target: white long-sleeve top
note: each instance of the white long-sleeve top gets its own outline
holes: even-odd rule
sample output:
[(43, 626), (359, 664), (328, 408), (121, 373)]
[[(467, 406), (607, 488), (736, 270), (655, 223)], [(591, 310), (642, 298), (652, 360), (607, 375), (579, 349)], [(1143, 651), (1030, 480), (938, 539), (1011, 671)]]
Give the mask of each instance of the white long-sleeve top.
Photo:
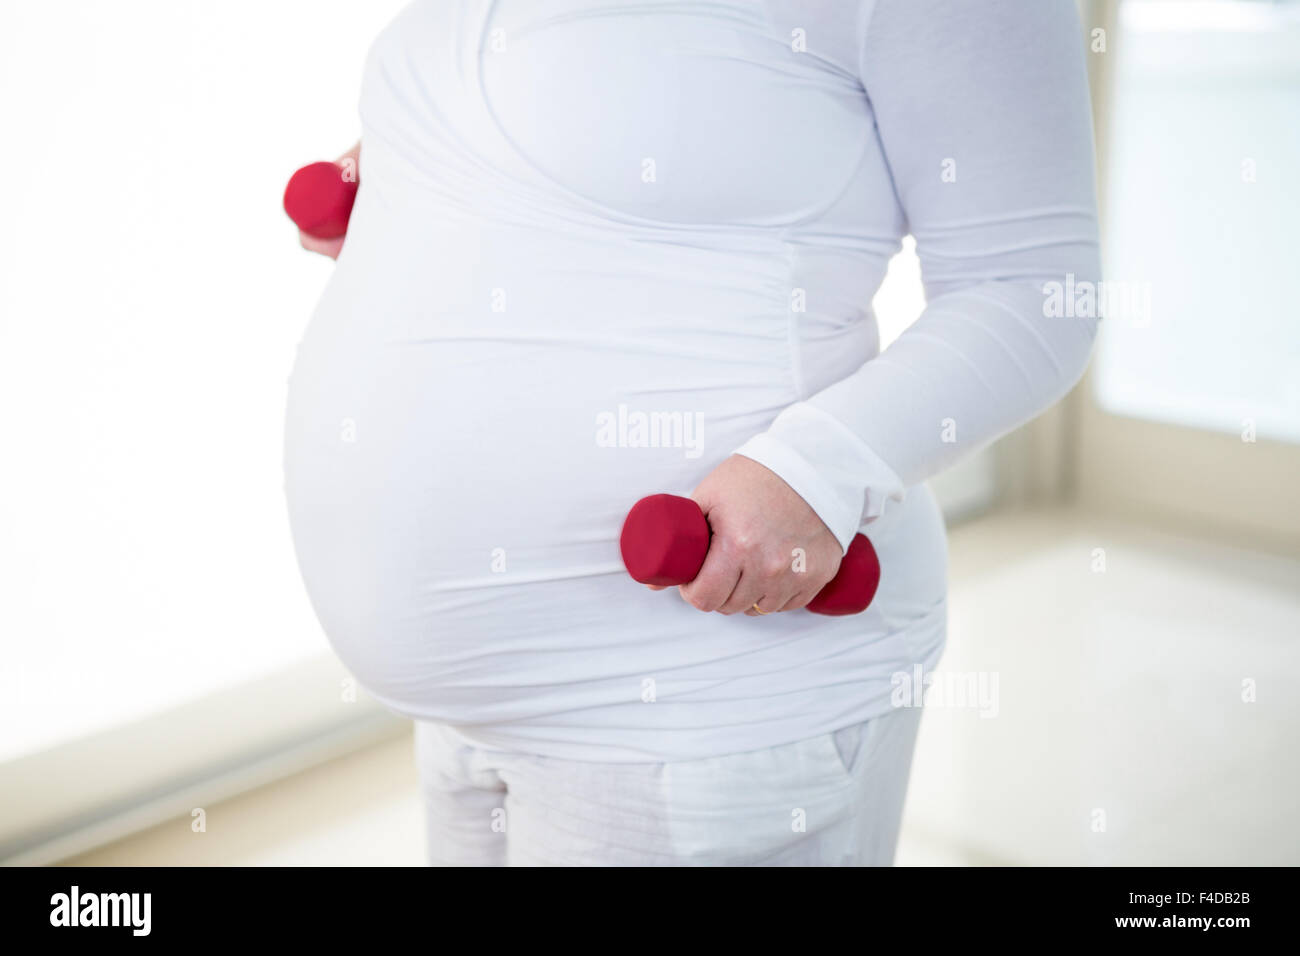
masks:
[[(1098, 277), (1098, 250), (1083, 39), (1071, 0), (886, 0), (827, 3), (743, 0), (696, 4), (657, 0), (428, 0), (411, 5), (374, 44), (362, 89), (362, 185), (344, 251), (299, 350), (287, 406), (286, 489), (297, 550), (309, 593), (334, 647), (370, 692), (403, 714), (450, 723), (478, 744), (583, 760), (685, 760), (801, 740), (869, 718), (898, 703), (899, 674), (935, 664), (944, 642), (945, 535), (924, 479), (1048, 407), (1081, 375), (1096, 320), (1049, 308), (1051, 284), (1079, 286)], [(844, 545), (860, 529), (874, 541), (884, 573), (874, 606), (857, 617), (707, 615), (626, 579), (616, 549), (621, 518), (641, 495), (686, 492), (735, 451), (769, 466), (810, 504)], [(904, 235), (916, 236), (929, 303), (921, 318), (881, 355), (869, 303)]]
[[(1051, 286), (1081, 288), (1098, 278), (1097, 228), (1088, 104), (1078, 25), (1067, 2), (998, 1), (986, 3), (887, 0), (858, 4), (856, 71), (872, 110), (879, 146), (892, 181), (899, 220), (916, 238), (927, 296), (925, 313), (891, 347), (839, 381), (784, 410), (769, 429), (741, 447), (740, 452), (765, 464), (800, 491), (846, 547), (862, 519), (880, 516), (888, 500), (1040, 412), (1064, 393), (1081, 376), (1095, 334), (1096, 318), (1052, 308)], [(782, 12), (793, 23), (800, 20), (799, 4), (789, 3)]]

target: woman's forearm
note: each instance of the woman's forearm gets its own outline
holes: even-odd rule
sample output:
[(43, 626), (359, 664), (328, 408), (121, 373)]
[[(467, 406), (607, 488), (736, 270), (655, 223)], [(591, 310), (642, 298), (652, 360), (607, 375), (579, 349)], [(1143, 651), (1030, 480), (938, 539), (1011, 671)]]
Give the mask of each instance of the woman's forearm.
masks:
[[(845, 546), (863, 520), (880, 515), (886, 501), (1038, 414), (1063, 395), (1083, 373), (1095, 333), (1098, 314), (1083, 301), (1064, 310), (1057, 291), (1084, 290), (1100, 277), (1092, 141), (1081, 31), (1070, 0), (1023, 0), (995, 5), (952, 5), (933, 0), (880, 0), (862, 37), (861, 73), (899, 197), (916, 240), (929, 302), (923, 314), (891, 347), (852, 375), (782, 412), (769, 429), (737, 450), (774, 470), (804, 497)], [(968, 42), (972, 34), (989, 38), (979, 45)]]

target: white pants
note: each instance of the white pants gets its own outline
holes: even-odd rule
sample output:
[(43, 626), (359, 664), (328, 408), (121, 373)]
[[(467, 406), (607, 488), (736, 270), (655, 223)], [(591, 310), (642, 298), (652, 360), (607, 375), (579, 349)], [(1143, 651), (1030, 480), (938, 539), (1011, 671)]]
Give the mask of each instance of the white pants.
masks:
[(791, 744), (720, 757), (669, 763), (600, 764), (485, 750), (469, 745), (452, 728), (429, 722), (416, 722), (416, 750), (426, 809), (429, 860), (434, 865), (891, 865), (921, 710), (901, 709), (845, 729)]

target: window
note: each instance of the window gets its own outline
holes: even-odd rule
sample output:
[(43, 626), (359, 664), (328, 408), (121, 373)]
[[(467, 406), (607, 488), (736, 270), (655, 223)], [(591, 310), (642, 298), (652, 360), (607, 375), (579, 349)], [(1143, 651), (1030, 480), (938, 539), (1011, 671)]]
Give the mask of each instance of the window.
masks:
[(1106, 295), (1113, 308), (1102, 326), (1092, 379), (1096, 403), (1111, 414), (1233, 434), (1253, 428), (1261, 440), (1300, 442), (1300, 338), (1294, 284), (1297, 272), (1294, 222), (1300, 195), (1300, 4), (1127, 0), (1119, 6), (1121, 35), (1114, 48), (1105, 221), (1106, 280), (1119, 295)]

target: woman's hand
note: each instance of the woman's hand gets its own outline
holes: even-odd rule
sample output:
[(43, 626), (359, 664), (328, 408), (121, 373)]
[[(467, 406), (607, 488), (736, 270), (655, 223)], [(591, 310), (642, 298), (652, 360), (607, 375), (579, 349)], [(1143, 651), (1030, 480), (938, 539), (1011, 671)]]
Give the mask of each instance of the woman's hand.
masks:
[[(342, 248), (346, 235), (331, 239), (321, 239), (300, 230), (299, 236), (302, 247), (307, 250), (327, 256), (336, 260)], [(335, 161), (340, 166), (351, 164), (353, 173), (359, 178), (359, 157), (361, 145), (359, 141)]]
[(838, 541), (813, 510), (789, 485), (768, 468), (744, 456), (733, 455), (711, 472), (691, 495), (701, 507), (713, 533), (707, 557), (695, 580), (679, 588), (682, 598), (701, 611), (719, 611), (724, 614), (787, 611), (804, 607), (837, 572), (844, 553)]

